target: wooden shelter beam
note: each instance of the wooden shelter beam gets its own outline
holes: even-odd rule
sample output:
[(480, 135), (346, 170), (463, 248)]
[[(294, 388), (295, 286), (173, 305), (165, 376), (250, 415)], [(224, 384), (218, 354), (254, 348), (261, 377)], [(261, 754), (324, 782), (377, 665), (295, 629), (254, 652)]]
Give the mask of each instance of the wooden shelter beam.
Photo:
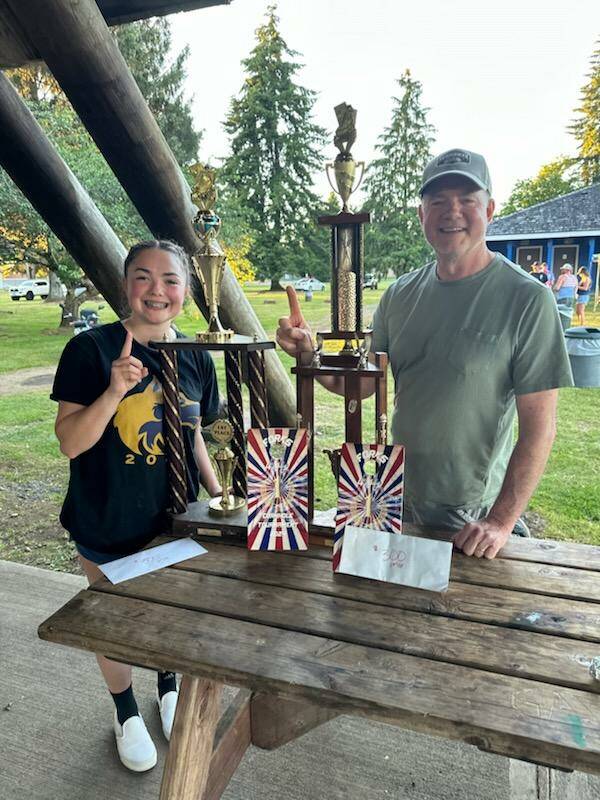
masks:
[[(24, 5), (21, 0), (6, 0), (29, 38), (39, 51), (154, 236), (176, 240), (190, 253), (197, 249), (198, 240), (191, 224), (195, 209), (192, 204), (188, 185), (94, 0), (30, 0)], [(224, 324), (240, 333), (265, 339), (267, 334), (228, 266), (221, 287), (221, 317)], [(266, 377), (272, 421), (278, 424), (293, 424), (295, 417), (294, 395), (290, 379), (273, 350), (266, 354)], [(192, 293), (201, 310), (207, 311), (197, 279), (192, 281)]]
[(116, 312), (124, 316), (127, 310), (127, 303), (122, 288), (122, 270), (126, 250), (108, 223), (52, 144), (6, 76), (0, 71), (0, 164), (31, 203)]
[[(163, 16), (178, 12), (195, 10), (212, 6), (229, 4), (231, 0), (150, 0), (97, 0), (98, 7), (109, 26), (140, 20), (155, 16)], [(0, 0), (0, 69), (20, 67), (34, 61), (38, 61), (41, 57), (35, 46), (28, 38), (8, 7), (6, 0)], [(21, 0), (21, 5), (28, 6), (28, 0)]]

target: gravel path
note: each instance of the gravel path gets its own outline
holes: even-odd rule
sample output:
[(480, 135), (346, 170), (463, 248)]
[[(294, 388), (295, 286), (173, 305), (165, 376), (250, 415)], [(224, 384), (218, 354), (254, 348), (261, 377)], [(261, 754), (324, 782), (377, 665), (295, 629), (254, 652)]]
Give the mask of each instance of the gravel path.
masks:
[(54, 377), (56, 367), (52, 366), (45, 366), (18, 370), (14, 372), (2, 374), (0, 377), (0, 396), (39, 389), (46, 389), (50, 390)]

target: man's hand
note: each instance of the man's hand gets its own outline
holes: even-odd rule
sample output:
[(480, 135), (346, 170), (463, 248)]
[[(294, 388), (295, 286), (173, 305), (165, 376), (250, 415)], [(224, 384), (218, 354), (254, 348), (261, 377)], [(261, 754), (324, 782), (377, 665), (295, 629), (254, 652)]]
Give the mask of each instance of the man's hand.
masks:
[(299, 353), (305, 351), (312, 351), (313, 347), (312, 338), (312, 333), (310, 327), (303, 316), (295, 289), (288, 285), (286, 289), (289, 305), (290, 313), (289, 317), (284, 317), (279, 320), (279, 325), (276, 332), (276, 341), (284, 351), (290, 355), (295, 356)]
[(120, 399), (131, 389), (148, 375), (148, 370), (140, 360), (131, 355), (133, 340), (133, 336), (131, 332), (127, 330), (125, 341), (121, 352), (119, 358), (112, 362), (111, 369), (111, 376), (109, 388), (109, 392)]
[(479, 521), (467, 523), (454, 538), (452, 543), (466, 555), (481, 558), (493, 559), (506, 542), (511, 532), (492, 518), (485, 518)]

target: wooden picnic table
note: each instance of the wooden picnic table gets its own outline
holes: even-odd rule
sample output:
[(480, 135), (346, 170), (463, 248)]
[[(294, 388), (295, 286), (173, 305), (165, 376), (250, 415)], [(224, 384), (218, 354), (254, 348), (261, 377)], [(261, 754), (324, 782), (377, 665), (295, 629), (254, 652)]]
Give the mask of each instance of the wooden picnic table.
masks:
[[(479, 560), (454, 553), (449, 591), (434, 593), (332, 573), (328, 548), (312, 547), (305, 553), (250, 552), (239, 543), (216, 540), (206, 543), (207, 554), (115, 586), (104, 580), (81, 592), (40, 626), (41, 638), (102, 654), (140, 666), (183, 673), (180, 697), (162, 784), (160, 800), (218, 799), (250, 743), (271, 750), (338, 714), (358, 715), (442, 737), (461, 740), (486, 751), (555, 768), (600, 774), (600, 679), (600, 602), (600, 547), (513, 537), (494, 561)], [(219, 696), (221, 683), (242, 687), (236, 699), (219, 720)]]

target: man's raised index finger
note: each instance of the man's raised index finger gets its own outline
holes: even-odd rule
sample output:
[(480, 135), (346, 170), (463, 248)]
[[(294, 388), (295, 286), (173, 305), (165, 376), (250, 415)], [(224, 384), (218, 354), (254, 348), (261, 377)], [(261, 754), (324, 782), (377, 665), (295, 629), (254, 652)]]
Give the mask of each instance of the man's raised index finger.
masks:
[(289, 284), (286, 288), (290, 311), (290, 316), (292, 321), (305, 321), (300, 307), (298, 297), (294, 287)]
[(123, 347), (120, 356), (122, 358), (127, 357), (131, 355), (132, 348), (133, 338), (131, 331), (127, 330), (125, 339)]

